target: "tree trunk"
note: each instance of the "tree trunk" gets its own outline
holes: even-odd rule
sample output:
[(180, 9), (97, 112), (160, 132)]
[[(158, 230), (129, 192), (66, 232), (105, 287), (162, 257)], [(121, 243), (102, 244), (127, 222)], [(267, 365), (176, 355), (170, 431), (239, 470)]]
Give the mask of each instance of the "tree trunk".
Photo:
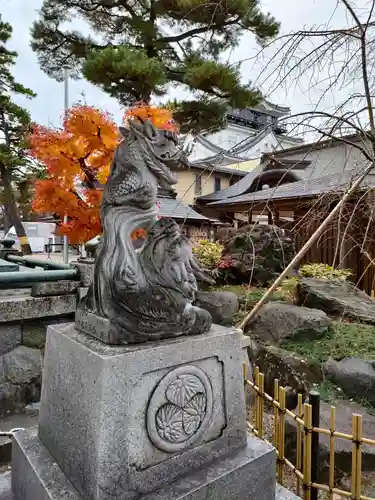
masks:
[(9, 220), (11, 224), (15, 227), (16, 233), (20, 241), (22, 252), (25, 255), (32, 254), (31, 250), (25, 230), (23, 226), (20, 218), (18, 208), (15, 199), (13, 191), (9, 174), (6, 167), (3, 163), (0, 163), (0, 172), (3, 184), (5, 204), (5, 209)]
[(7, 207), (4, 206), (4, 215), (3, 219), (4, 231), (4, 235), (8, 232), (12, 225), (10, 219), (8, 212)]

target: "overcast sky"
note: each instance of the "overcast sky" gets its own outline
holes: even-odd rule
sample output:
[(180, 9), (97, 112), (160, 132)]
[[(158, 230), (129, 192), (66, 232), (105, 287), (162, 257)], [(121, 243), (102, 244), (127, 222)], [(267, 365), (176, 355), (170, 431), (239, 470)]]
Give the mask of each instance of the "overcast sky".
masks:
[[(18, 52), (19, 56), (14, 73), (17, 79), (34, 90), (37, 94), (37, 98), (30, 100), (19, 100), (20, 104), (24, 105), (30, 110), (33, 120), (45, 125), (59, 126), (64, 102), (63, 85), (51, 79), (40, 70), (36, 57), (30, 47), (30, 36), (29, 31), (33, 21), (37, 18), (37, 11), (43, 0), (1, 0), (1, 6), (0, 10), (5, 20), (12, 24), (14, 32), (10, 47)], [(328, 21), (335, 10), (336, 0), (263, 0), (264, 10), (271, 12), (282, 23), (282, 32), (286, 33), (292, 30), (302, 29), (305, 25), (320, 24)], [(110, 98), (99, 89), (84, 81), (70, 81), (69, 99), (71, 104), (82, 100), (82, 93), (87, 104), (97, 106), (113, 114), (117, 122), (121, 121), (122, 110), (115, 100)], [(287, 90), (280, 88), (271, 95), (269, 99), (278, 104), (291, 106), (293, 112), (300, 112), (311, 108), (312, 102), (315, 98), (314, 94), (307, 94), (303, 87), (296, 90)], [(251, 34), (246, 34), (238, 48), (230, 54), (230, 61), (236, 61), (245, 60), (253, 57), (259, 48)], [(252, 61), (244, 61), (242, 68), (244, 79), (256, 79), (259, 72), (260, 62), (254, 69)], [(345, 16), (343, 8), (335, 12), (334, 24), (345, 22)], [(184, 97), (184, 93), (174, 91), (173, 96)], [(365, 4), (365, 0), (356, 0), (356, 5)], [(260, 89), (267, 93), (266, 84)]]

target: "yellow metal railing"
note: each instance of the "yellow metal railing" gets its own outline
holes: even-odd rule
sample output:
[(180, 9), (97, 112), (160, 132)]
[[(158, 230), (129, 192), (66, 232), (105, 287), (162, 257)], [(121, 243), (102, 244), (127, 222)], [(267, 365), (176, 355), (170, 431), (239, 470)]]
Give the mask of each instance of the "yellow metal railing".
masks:
[[(329, 500), (335, 499), (338, 495), (343, 498), (349, 498), (357, 500), (375, 500), (375, 498), (361, 495), (362, 467), (362, 445), (375, 446), (375, 440), (362, 437), (362, 415), (352, 414), (352, 435), (346, 434), (337, 431), (335, 427), (336, 409), (332, 406), (330, 412), (330, 429), (312, 426), (312, 405), (302, 402), (302, 395), (298, 394), (298, 403), (296, 413), (286, 409), (286, 392), (284, 388), (279, 386), (278, 380), (274, 381), (274, 398), (264, 391), (264, 376), (256, 366), (254, 373), (254, 381), (247, 380), (246, 365), (243, 366), (245, 385), (252, 387), (255, 392), (254, 423), (248, 421), (247, 425), (250, 432), (272, 445), (276, 448), (277, 460), (277, 479), (282, 486), (284, 482), (284, 468), (288, 467), (294, 474), (296, 478), (296, 494), (306, 500), (311, 500), (312, 492), (321, 491), (326, 492)], [(351, 492), (335, 487), (335, 438), (352, 441), (352, 481)], [(329, 436), (329, 484), (322, 484), (312, 481), (312, 433), (316, 433)], [(287, 415), (297, 423), (296, 456), (295, 465), (285, 457), (285, 421)], [(274, 420), (272, 442), (264, 437), (264, 407), (266, 401), (273, 406)]]

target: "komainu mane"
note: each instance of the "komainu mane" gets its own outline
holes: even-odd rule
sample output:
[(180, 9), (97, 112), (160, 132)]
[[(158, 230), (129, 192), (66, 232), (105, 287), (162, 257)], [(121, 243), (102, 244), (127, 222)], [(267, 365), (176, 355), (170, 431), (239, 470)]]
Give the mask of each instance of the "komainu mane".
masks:
[[(93, 282), (85, 299), (80, 303), (79, 308), (108, 319), (121, 342), (136, 343), (184, 335), (200, 334), (209, 330), (212, 320), (208, 312), (192, 305), (197, 287), (196, 276), (205, 279), (193, 257), (189, 242), (181, 233), (175, 221), (170, 218), (157, 219), (157, 197), (158, 187), (169, 190), (176, 181), (171, 169), (176, 169), (187, 161), (183, 152), (178, 146), (177, 135), (172, 132), (155, 128), (150, 120), (143, 121), (130, 120), (128, 129), (120, 129), (125, 139), (116, 149), (109, 177), (104, 189), (100, 214), (103, 228), (103, 233), (96, 256)], [(145, 228), (148, 234), (146, 241), (140, 250), (135, 250), (131, 237), (134, 231)]]

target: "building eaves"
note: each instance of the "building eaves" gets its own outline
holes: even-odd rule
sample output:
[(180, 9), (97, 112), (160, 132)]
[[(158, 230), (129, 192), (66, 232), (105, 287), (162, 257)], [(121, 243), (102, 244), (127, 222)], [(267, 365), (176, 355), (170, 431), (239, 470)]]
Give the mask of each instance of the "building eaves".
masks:
[(238, 169), (234, 167), (231, 168), (213, 164), (205, 160), (196, 163), (192, 163), (190, 166), (191, 169), (207, 170), (209, 172), (215, 173), (215, 172), (232, 175), (235, 175), (243, 177), (247, 175), (249, 171), (243, 171)]
[(265, 138), (268, 134), (272, 133), (272, 129), (268, 127), (266, 127), (262, 129), (262, 130), (246, 139), (242, 141), (238, 144), (229, 150), (230, 153), (238, 154), (246, 152), (253, 147), (260, 141)]
[(210, 222), (210, 219), (203, 215), (198, 213), (181, 199), (165, 198), (158, 198), (159, 208), (159, 215), (162, 217), (169, 217), (180, 220), (189, 221)]
[(240, 157), (237, 155), (232, 153), (231, 150), (226, 150), (214, 144), (202, 135), (197, 135), (194, 140), (199, 143), (214, 153), (213, 158), (215, 158), (220, 155), (222, 158), (231, 160), (233, 162), (240, 161), (244, 161), (244, 158)]
[[(181, 199), (159, 196), (157, 200), (159, 207), (159, 215), (162, 217), (170, 217), (174, 219), (196, 221), (204, 222), (204, 221), (208, 222), (216, 219), (210, 219), (203, 215), (198, 213)], [(102, 189), (104, 185), (98, 183), (97, 187)], [(79, 196), (82, 197), (79, 193), (78, 191)]]
[(345, 136), (341, 138), (330, 138), (314, 142), (306, 143), (288, 148), (277, 150), (273, 152), (269, 153), (264, 153), (261, 157), (261, 161), (262, 163), (273, 158), (277, 159), (282, 158), (291, 154), (298, 153), (307, 153), (312, 151), (319, 150), (331, 147), (341, 143), (345, 143), (345, 141), (356, 143), (363, 141), (363, 137), (357, 134), (353, 134)]
[(299, 137), (294, 137), (284, 134), (283, 133), (282, 138), (284, 141), (288, 141), (292, 142), (296, 144), (300, 144), (305, 142), (304, 141), (303, 138)]
[[(305, 198), (310, 198), (334, 191), (341, 194), (359, 173), (355, 169), (341, 173), (328, 175), (317, 178), (307, 179), (291, 183), (284, 184), (280, 186), (238, 196), (228, 199), (214, 202), (208, 204), (209, 206), (222, 207), (239, 204), (258, 202), (265, 202), (273, 200)], [(371, 174), (364, 181), (361, 188), (375, 187), (375, 174)]]
[(278, 105), (272, 103), (265, 99), (256, 106), (250, 108), (241, 109), (229, 108), (226, 114), (236, 115), (242, 117), (246, 117), (246, 111), (257, 111), (266, 113), (275, 116), (285, 116), (290, 114), (290, 107)]
[(285, 158), (280, 158), (280, 159), (272, 157), (269, 161), (269, 163), (264, 166), (264, 171), (269, 170), (273, 168), (283, 169), (283, 168), (303, 170), (312, 164), (310, 160), (291, 159)]
[(253, 182), (262, 172), (262, 168), (259, 164), (255, 169), (250, 172), (236, 183), (229, 187), (225, 189), (199, 197), (197, 201), (203, 201), (205, 202), (223, 200), (241, 195), (245, 193), (251, 186)]

